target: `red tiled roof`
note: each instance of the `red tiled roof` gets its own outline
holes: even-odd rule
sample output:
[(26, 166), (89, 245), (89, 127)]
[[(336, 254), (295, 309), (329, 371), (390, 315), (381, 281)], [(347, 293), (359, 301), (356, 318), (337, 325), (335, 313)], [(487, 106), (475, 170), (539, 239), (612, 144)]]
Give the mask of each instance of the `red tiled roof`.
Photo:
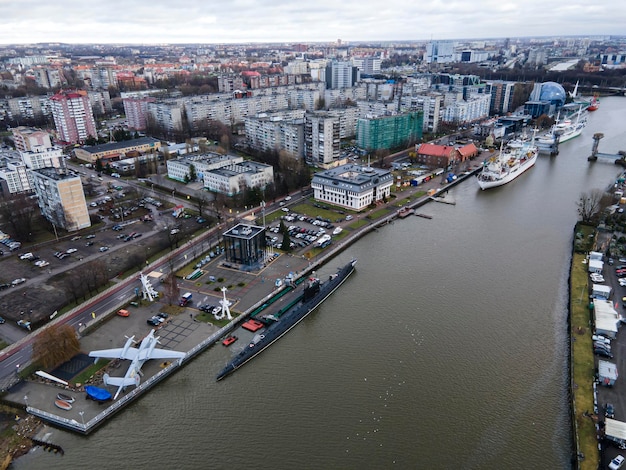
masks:
[(417, 151), (418, 154), (424, 155), (448, 157), (455, 149), (454, 147), (445, 145), (438, 145), (425, 143), (420, 145)]
[(469, 157), (478, 154), (478, 150), (474, 143), (471, 143), (459, 148), (458, 150), (461, 155), (465, 157)]

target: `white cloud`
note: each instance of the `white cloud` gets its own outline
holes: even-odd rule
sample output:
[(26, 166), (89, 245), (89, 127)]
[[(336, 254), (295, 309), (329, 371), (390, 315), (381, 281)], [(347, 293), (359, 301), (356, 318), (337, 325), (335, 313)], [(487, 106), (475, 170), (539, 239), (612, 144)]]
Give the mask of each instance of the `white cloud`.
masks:
[(98, 43), (262, 42), (333, 41), (341, 37), (344, 41), (442, 39), (573, 35), (592, 35), (623, 34), (623, 24), (626, 17), (626, 5), (608, 1), (554, 0), (543, 2), (538, 0), (516, 1), (476, 0), (472, 2), (435, 0), (424, 4), (402, 0), (373, 1), (369, 0), (320, 0), (313, 2), (290, 0), (186, 0), (180, 3), (169, 0), (136, 0), (132, 2), (116, 0), (86, 2), (75, 0), (59, 0), (52, 2), (37, 0), (22, 0), (18, 2), (0, 0), (2, 15), (0, 19), (0, 44), (43, 42)]

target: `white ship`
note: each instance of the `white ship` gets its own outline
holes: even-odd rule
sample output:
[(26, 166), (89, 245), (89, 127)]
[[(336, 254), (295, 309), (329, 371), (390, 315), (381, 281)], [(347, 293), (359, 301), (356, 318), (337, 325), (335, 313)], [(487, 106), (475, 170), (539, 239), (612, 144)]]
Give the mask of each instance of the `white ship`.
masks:
[(555, 144), (558, 135), (559, 143), (563, 143), (580, 135), (587, 123), (585, 110), (581, 107), (575, 114), (575, 120), (568, 118), (561, 120), (557, 120), (548, 133), (538, 138), (536, 143), (540, 146)]
[(535, 164), (538, 154), (538, 149), (534, 142), (534, 137), (531, 142), (527, 142), (522, 145), (511, 148), (501, 149), (498, 154), (485, 162), (481, 171), (477, 176), (477, 180), (480, 187), (483, 190), (503, 185), (511, 181), (519, 176)]

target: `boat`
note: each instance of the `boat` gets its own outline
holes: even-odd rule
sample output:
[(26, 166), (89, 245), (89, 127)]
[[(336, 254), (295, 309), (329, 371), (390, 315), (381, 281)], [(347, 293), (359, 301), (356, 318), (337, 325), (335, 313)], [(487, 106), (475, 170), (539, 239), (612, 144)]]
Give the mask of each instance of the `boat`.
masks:
[(480, 187), (483, 190), (504, 185), (516, 178), (529, 169), (535, 164), (538, 154), (538, 149), (534, 142), (534, 136), (532, 141), (522, 147), (514, 148), (501, 149), (498, 155), (486, 161), (483, 166), (481, 172), (477, 174), (477, 180)]
[(404, 218), (415, 213), (414, 209), (411, 209), (405, 206), (398, 210), (397, 214), (399, 218)]
[(105, 389), (100, 388), (95, 386), (87, 385), (89, 386), (85, 386), (85, 391), (87, 395), (86, 399), (91, 399), (101, 403), (110, 400), (112, 397), (111, 393)]
[(587, 106), (587, 111), (595, 111), (599, 108), (600, 104), (600, 101), (598, 96), (596, 95), (594, 95), (591, 100), (588, 107)]
[(217, 376), (216, 380), (221, 380), (242, 366), (283, 336), (294, 327), (333, 293), (353, 273), (356, 260), (351, 260), (334, 274), (330, 276), (328, 280), (323, 282), (315, 277), (311, 277), (304, 283), (304, 289), (301, 295), (282, 313), (274, 315), (279, 319), (261, 332), (253, 337), (249, 344), (228, 363)]
[(55, 404), (57, 407), (66, 411), (68, 411), (72, 409), (72, 405), (68, 402), (63, 400), (57, 399), (55, 400)]
[(62, 393), (58, 393), (57, 395), (57, 399), (62, 400), (68, 403), (73, 403), (75, 400), (76, 399), (72, 396)]
[(337, 235), (342, 232), (342, 228), (341, 227), (337, 227), (333, 230), (332, 235)]
[(537, 144), (541, 146), (546, 145), (552, 145), (556, 143), (558, 136), (558, 142), (562, 143), (572, 139), (580, 135), (587, 124), (586, 120), (585, 111), (581, 106), (575, 114), (576, 118), (572, 121), (571, 117), (561, 120), (557, 118), (557, 122), (552, 127), (550, 131), (537, 139)]
[(237, 341), (238, 337), (233, 335), (234, 336), (230, 336), (223, 340), (222, 343), (224, 346), (228, 346)]

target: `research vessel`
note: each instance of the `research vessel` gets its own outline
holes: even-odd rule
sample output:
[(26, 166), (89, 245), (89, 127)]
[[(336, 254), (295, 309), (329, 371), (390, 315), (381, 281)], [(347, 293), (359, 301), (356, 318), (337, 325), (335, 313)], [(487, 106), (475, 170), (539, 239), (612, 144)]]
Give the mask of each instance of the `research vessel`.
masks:
[(538, 149), (534, 142), (534, 136), (533, 140), (519, 147), (505, 149), (501, 149), (498, 155), (485, 162), (481, 171), (477, 176), (477, 180), (480, 187), (483, 190), (504, 185), (516, 178), (529, 169), (535, 164), (538, 154)]
[(352, 260), (327, 279), (324, 283), (315, 277), (310, 277), (305, 283), (303, 292), (295, 304), (281, 315), (273, 315), (274, 321), (264, 330), (254, 336), (241, 352), (237, 354), (217, 376), (218, 381), (230, 374), (253, 358), (285, 334), (295, 326), (327, 298), (353, 273), (356, 260)]

